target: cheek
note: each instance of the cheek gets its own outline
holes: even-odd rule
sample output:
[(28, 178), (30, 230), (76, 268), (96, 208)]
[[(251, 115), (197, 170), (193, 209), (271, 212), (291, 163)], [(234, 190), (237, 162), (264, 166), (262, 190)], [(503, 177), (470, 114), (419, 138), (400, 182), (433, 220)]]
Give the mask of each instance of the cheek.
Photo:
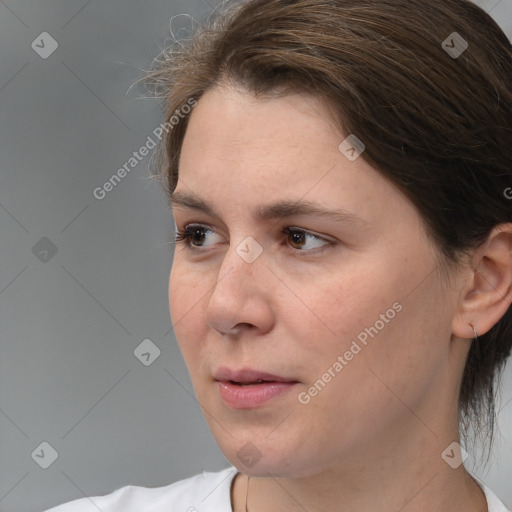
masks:
[[(387, 283), (379, 282), (378, 278), (354, 266), (341, 273), (328, 272), (328, 278), (307, 284), (307, 293), (300, 294), (298, 299), (294, 297), (283, 298), (283, 303), (287, 301), (287, 323), (297, 334), (301, 332), (303, 347), (309, 354), (308, 360), (320, 363), (317, 369), (320, 372), (328, 361), (334, 362), (338, 354), (342, 354), (351, 347), (352, 341), (365, 336), (365, 328), (372, 326), (379, 320), (379, 315), (392, 308), (393, 302), (392, 297), (396, 296), (391, 284), (387, 288)], [(395, 314), (393, 309), (388, 316)]]
[(169, 306), (174, 332), (178, 327), (179, 322), (178, 320), (183, 317), (184, 310), (183, 303), (183, 295), (185, 291), (183, 284), (183, 278), (178, 269), (178, 267), (175, 262), (173, 262), (169, 280)]
[(197, 280), (192, 272), (187, 272), (187, 269), (174, 260), (169, 280), (169, 305), (173, 328), (174, 333), (178, 344), (188, 366), (191, 363), (189, 355), (193, 353), (197, 353), (198, 348), (205, 336), (207, 327), (205, 322), (201, 298), (205, 294), (200, 288)]
[[(379, 379), (383, 379), (393, 390), (406, 396), (415, 393), (431, 379), (439, 360), (444, 354), (441, 344), (446, 326), (432, 324), (432, 318), (443, 318), (441, 301), (436, 293), (435, 281), (427, 280), (412, 293), (413, 283), (421, 281), (425, 273), (420, 266), (403, 267), (400, 272), (391, 273), (388, 267), (375, 265), (372, 272), (353, 269), (326, 282), (309, 289), (306, 303), (309, 309), (299, 306), (287, 312), (290, 322), (293, 318), (302, 320), (292, 328), (296, 336), (300, 335), (304, 359), (310, 365), (305, 373), (313, 382), (330, 370), (337, 375), (326, 386), (334, 392), (332, 397), (327, 389), (321, 393), (335, 402), (349, 399), (348, 394), (359, 403), (372, 402), (372, 397), (388, 397), (391, 393)], [(341, 370), (339, 362), (338, 356), (343, 358)]]
[[(353, 425), (365, 425), (365, 429), (371, 432), (376, 424), (390, 424), (408, 411), (404, 404), (416, 411), (436, 387), (436, 383), (441, 377), (448, 356), (446, 343), (449, 312), (443, 310), (443, 301), (439, 299), (435, 284), (426, 282), (412, 294), (410, 282), (406, 280), (400, 284), (382, 285), (372, 294), (370, 289), (360, 290), (349, 298), (337, 297), (341, 304), (350, 304), (345, 311), (339, 312), (336, 332), (340, 333), (338, 340), (322, 348), (322, 368), (317, 368), (317, 379), (334, 365), (339, 355), (343, 356), (343, 368), (336, 375), (315, 400), (324, 405), (327, 412), (328, 422), (334, 430), (341, 420), (348, 433)], [(434, 326), (431, 318), (439, 319)], [(357, 429), (351, 433), (357, 437)], [(331, 318), (336, 318), (334, 311)]]

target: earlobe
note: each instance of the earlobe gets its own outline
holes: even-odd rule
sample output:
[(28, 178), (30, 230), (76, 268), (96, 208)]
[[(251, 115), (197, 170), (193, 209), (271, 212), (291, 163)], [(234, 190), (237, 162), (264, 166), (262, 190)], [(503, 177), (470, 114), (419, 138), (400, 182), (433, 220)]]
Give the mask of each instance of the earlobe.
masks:
[(455, 335), (462, 338), (475, 338), (474, 327), (480, 336), (488, 332), (504, 315), (512, 303), (512, 223), (506, 223), (495, 227), (487, 239), (476, 251), (472, 259), (473, 269), (468, 278), (468, 284), (462, 295), (457, 314), (453, 321), (452, 329)]

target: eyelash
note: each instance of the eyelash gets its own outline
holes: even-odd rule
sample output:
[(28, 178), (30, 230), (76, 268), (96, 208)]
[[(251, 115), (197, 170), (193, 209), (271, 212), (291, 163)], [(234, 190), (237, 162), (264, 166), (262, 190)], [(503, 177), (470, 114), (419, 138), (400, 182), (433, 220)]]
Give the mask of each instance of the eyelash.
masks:
[[(204, 225), (195, 224), (186, 226), (183, 231), (176, 231), (174, 244), (183, 244), (185, 248), (191, 251), (202, 251), (201, 247), (192, 246), (190, 239), (195, 231), (200, 230), (215, 232)], [(286, 227), (282, 231), (283, 236), (289, 236), (296, 233), (302, 234), (326, 243), (325, 246), (318, 248), (306, 250), (300, 250), (291, 248), (292, 252), (299, 254), (307, 254), (323, 252), (327, 247), (335, 245), (335, 243), (326, 239), (313, 234), (308, 231), (302, 229)]]

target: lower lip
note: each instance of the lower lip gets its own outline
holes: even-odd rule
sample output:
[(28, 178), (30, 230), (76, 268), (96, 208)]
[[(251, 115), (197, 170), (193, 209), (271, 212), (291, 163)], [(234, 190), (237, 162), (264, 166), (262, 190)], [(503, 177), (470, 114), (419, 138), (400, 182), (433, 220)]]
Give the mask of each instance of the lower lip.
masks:
[(292, 389), (298, 383), (294, 382), (267, 382), (242, 386), (226, 381), (217, 381), (220, 394), (226, 404), (234, 409), (245, 409), (254, 408), (259, 406), (271, 399), (281, 395)]

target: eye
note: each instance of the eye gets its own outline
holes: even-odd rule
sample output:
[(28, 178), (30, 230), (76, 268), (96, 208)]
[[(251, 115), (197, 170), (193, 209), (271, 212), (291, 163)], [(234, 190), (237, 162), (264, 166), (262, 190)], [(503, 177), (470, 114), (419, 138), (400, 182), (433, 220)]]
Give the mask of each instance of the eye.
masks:
[(193, 250), (198, 247), (202, 247), (202, 245), (195, 245), (196, 241), (200, 244), (203, 240), (206, 232), (213, 233), (213, 231), (206, 227), (201, 225), (187, 225), (183, 231), (177, 231), (175, 237), (175, 243), (180, 245), (180, 243), (184, 244), (186, 248)]
[[(302, 229), (296, 228), (290, 228), (288, 227), (283, 229), (283, 234), (287, 236), (291, 240), (291, 244), (295, 244), (301, 247), (300, 249), (293, 248), (297, 252), (308, 252), (314, 249), (321, 248), (327, 245), (335, 245), (329, 241)], [(311, 243), (309, 249), (305, 248), (306, 243), (308, 238), (314, 242), (313, 247), (311, 247)]]
[[(313, 252), (319, 252), (314, 249), (322, 249), (330, 245), (335, 245), (335, 243), (302, 229), (297, 228), (285, 227), (282, 232), (283, 236), (288, 238), (292, 251), (296, 253)], [(214, 231), (203, 225), (196, 225), (192, 224), (187, 226), (181, 231), (176, 231), (175, 240), (175, 244), (183, 244), (188, 250), (199, 251), (208, 246), (208, 244), (204, 245), (205, 238), (210, 234), (215, 235)], [(300, 247), (297, 250), (296, 246)]]

